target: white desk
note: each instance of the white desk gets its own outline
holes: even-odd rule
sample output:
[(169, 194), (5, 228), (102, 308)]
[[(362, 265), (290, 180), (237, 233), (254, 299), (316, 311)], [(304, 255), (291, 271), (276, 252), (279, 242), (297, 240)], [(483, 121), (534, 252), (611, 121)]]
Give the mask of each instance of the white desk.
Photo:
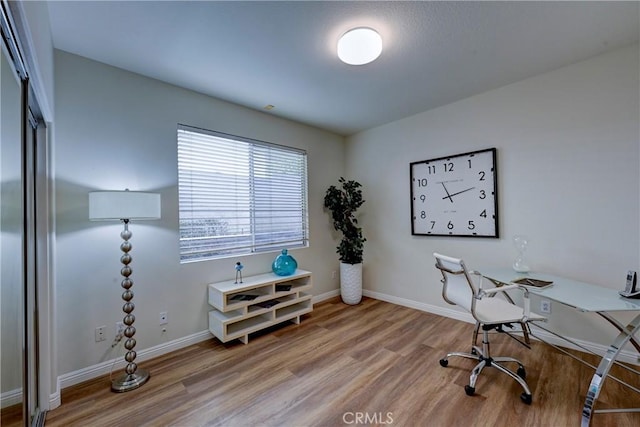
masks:
[[(594, 407), (605, 379), (623, 347), (630, 341), (640, 354), (640, 345), (635, 336), (640, 329), (640, 313), (627, 325), (621, 324), (608, 313), (618, 311), (633, 311), (640, 312), (640, 300), (621, 297), (617, 290), (611, 289), (552, 275), (532, 272), (527, 274), (519, 273), (509, 269), (490, 269), (480, 270), (481, 275), (497, 284), (509, 284), (521, 277), (529, 277), (553, 282), (553, 285), (544, 289), (539, 289), (528, 287), (529, 292), (574, 308), (580, 311), (597, 313), (617, 328), (619, 333), (607, 350), (595, 372), (587, 392), (583, 408), (581, 426), (586, 427), (590, 425), (592, 414), (598, 412), (605, 412), (594, 410)], [(640, 411), (640, 409), (630, 409), (626, 411)]]

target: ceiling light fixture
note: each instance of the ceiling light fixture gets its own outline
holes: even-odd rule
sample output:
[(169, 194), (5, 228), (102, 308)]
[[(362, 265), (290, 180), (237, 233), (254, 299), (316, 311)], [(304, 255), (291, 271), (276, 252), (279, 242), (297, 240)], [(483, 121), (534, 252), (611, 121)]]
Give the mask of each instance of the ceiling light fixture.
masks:
[(363, 65), (374, 61), (382, 53), (382, 38), (375, 30), (365, 27), (360, 27), (349, 30), (341, 36), (338, 42), (337, 49), (338, 57), (344, 62), (350, 65)]

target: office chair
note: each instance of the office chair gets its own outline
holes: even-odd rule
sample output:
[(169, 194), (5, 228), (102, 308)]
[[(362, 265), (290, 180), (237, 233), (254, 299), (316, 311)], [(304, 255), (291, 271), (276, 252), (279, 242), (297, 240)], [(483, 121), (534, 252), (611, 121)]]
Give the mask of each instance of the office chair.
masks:
[[(449, 357), (456, 356), (477, 360), (477, 364), (470, 374), (470, 384), (465, 386), (465, 393), (470, 396), (474, 394), (476, 382), (481, 371), (486, 367), (493, 367), (506, 374), (518, 382), (524, 390), (520, 397), (525, 404), (532, 404), (532, 394), (526, 382), (526, 371), (521, 362), (514, 358), (508, 357), (490, 356), (489, 331), (494, 330), (501, 333), (505, 333), (529, 348), (529, 322), (536, 321), (546, 321), (545, 317), (530, 311), (530, 303), (527, 289), (518, 285), (510, 285), (482, 289), (482, 276), (476, 272), (468, 272), (463, 260), (435, 253), (436, 268), (442, 272), (443, 298), (450, 304), (457, 305), (470, 312), (477, 323), (474, 333), (471, 352), (450, 352), (440, 362), (441, 366), (447, 367)], [(524, 292), (524, 308), (514, 304), (512, 299), (504, 291), (518, 289)], [(508, 332), (503, 328), (513, 328), (513, 324), (520, 324), (524, 339), (524, 342)], [(476, 345), (479, 328), (483, 330), (482, 349)], [(514, 362), (518, 367), (515, 373), (502, 364), (506, 362)], [(498, 293), (502, 293), (507, 299), (493, 297)], [(478, 281), (474, 280), (473, 276), (478, 276)]]

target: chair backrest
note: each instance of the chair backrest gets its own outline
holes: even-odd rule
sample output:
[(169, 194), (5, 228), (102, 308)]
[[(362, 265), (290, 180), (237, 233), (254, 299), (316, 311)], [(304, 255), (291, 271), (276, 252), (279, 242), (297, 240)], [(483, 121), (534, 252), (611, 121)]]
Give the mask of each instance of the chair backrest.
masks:
[(448, 303), (457, 305), (473, 313), (475, 312), (475, 298), (478, 292), (476, 287), (462, 259), (455, 258), (436, 253), (433, 253), (436, 260), (436, 266), (441, 272), (443, 276), (443, 297)]

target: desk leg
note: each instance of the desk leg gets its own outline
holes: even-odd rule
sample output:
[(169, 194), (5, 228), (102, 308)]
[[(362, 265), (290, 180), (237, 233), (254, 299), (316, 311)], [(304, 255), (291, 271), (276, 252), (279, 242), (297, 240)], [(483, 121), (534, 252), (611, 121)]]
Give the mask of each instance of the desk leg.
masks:
[(592, 415), (594, 411), (594, 406), (602, 387), (603, 383), (607, 376), (611, 367), (622, 349), (629, 340), (633, 339), (635, 340), (634, 336), (640, 328), (640, 315), (638, 315), (625, 327), (621, 331), (614, 341), (609, 347), (596, 370), (589, 387), (583, 408), (581, 427), (589, 427)]
[[(624, 327), (625, 326), (607, 313), (603, 312), (598, 312), (597, 314), (604, 318), (606, 320), (614, 326), (619, 332), (623, 331)], [(640, 354), (640, 343), (636, 340), (634, 336), (631, 336), (630, 340), (631, 344), (635, 347), (637, 352)]]

